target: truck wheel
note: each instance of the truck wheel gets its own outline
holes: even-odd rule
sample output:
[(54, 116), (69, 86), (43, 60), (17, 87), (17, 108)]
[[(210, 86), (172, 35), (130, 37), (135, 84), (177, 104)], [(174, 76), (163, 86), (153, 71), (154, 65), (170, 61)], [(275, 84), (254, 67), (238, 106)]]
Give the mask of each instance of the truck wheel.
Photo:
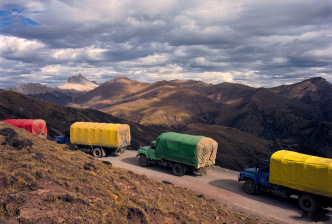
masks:
[(256, 185), (252, 179), (249, 179), (245, 180), (245, 181), (243, 185), (243, 188), (246, 193), (249, 194), (253, 195), (256, 194)]
[(125, 152), (126, 148), (127, 147), (122, 147), (124, 148), (121, 148), (119, 152), (122, 154)]
[(148, 160), (145, 155), (140, 155), (139, 161), (139, 165), (143, 167), (149, 166), (148, 165)]
[(97, 158), (101, 158), (102, 156), (102, 152), (100, 148), (94, 148), (92, 152), (92, 155)]
[(313, 212), (317, 210), (318, 209), (318, 205), (317, 200), (313, 197), (309, 195), (303, 194), (305, 195), (301, 195), (298, 200), (299, 206), (303, 211), (308, 212)]
[(184, 169), (182, 164), (176, 163), (172, 166), (172, 171), (174, 175), (179, 176), (183, 176), (184, 174)]

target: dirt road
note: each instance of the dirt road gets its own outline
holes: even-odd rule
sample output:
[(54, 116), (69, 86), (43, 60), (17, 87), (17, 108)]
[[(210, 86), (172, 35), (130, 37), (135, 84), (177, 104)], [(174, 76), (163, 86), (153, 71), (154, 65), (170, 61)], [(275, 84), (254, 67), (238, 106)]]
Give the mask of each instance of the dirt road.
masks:
[(216, 167), (208, 170), (206, 175), (198, 176), (191, 174), (180, 177), (174, 176), (169, 168), (157, 166), (143, 167), (138, 166), (138, 157), (136, 157), (136, 151), (127, 150), (124, 154), (113, 156), (103, 157), (102, 160), (110, 161), (114, 166), (130, 170), (136, 173), (145, 175), (148, 177), (157, 181), (168, 181), (175, 185), (189, 189), (195, 192), (215, 199), (225, 206), (259, 217), (276, 221), (282, 223), (296, 224), (321, 223), (332, 223), (332, 209), (324, 210), (315, 215), (314, 219), (316, 223), (305, 217), (302, 219), (302, 213), (297, 204), (297, 200), (294, 198), (288, 199), (267, 194), (249, 195), (243, 192), (241, 183), (237, 181), (238, 176), (237, 172)]

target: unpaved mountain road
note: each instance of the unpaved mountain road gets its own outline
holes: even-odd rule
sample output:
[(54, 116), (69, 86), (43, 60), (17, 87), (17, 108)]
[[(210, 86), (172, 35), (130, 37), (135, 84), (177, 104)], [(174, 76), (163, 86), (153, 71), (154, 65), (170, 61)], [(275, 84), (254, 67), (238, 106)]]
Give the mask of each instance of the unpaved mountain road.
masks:
[(163, 167), (157, 166), (142, 167), (138, 165), (138, 157), (136, 157), (136, 151), (128, 150), (123, 154), (115, 155), (111, 155), (107, 157), (103, 157), (102, 160), (110, 161), (114, 167), (118, 167), (133, 171), (138, 174), (142, 174), (157, 181), (168, 181), (175, 185), (189, 189), (199, 194), (203, 194), (208, 197), (214, 198), (222, 204), (230, 208), (265, 219), (273, 220), (279, 223), (298, 224), (319, 223), (332, 223), (332, 209), (320, 211), (314, 218), (316, 222), (314, 222), (307, 218), (301, 218), (302, 213), (297, 205), (297, 201), (295, 198), (288, 199), (267, 194), (249, 195), (243, 192), (242, 187), (242, 183), (237, 181), (238, 176), (237, 172), (216, 167), (211, 168), (208, 170), (206, 175), (198, 176), (191, 174), (179, 177), (173, 175), (171, 169)]

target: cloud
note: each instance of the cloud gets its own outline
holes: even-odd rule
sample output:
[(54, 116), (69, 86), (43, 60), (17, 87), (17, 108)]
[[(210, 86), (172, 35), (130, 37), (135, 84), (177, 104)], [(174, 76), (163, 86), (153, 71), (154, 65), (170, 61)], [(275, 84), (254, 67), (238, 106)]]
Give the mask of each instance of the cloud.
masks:
[[(29, 1), (19, 0), (4, 0), (0, 5), (0, 12), (4, 19), (0, 20), (0, 77), (2, 81), (0, 89), (32, 81), (45, 83), (51, 86), (61, 85), (72, 75), (82, 74), (93, 80), (104, 82), (117, 75), (123, 75), (142, 81), (155, 81), (165, 79), (192, 79), (215, 83), (227, 81), (266, 87), (295, 82), (316, 76), (321, 76), (332, 82), (331, 62), (332, 32), (330, 28), (332, 24), (332, 5), (330, 0), (316, 1), (312, 0), (272, 1), (255, 0), (251, 1), (211, 0), (204, 1), (194, 0), (160, 0), (152, 1), (116, 0), (112, 1), (108, 0), (93, 1), (89, 0), (42, 0)], [(9, 82), (7, 77), (15, 77), (16, 82)]]

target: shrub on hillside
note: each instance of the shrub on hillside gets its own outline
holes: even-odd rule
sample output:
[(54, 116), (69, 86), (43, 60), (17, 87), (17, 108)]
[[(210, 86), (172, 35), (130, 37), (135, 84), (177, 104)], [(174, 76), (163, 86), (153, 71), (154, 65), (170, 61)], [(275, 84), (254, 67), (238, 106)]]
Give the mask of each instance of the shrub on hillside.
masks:
[(4, 142), (0, 143), (3, 145), (10, 145), (14, 147), (18, 150), (20, 150), (25, 147), (30, 147), (34, 144), (33, 143), (30, 139), (23, 139), (21, 140), (17, 138), (18, 136), (18, 134), (13, 129), (9, 128), (4, 128), (0, 130), (0, 135), (6, 136), (5, 137)]
[(12, 138), (17, 138), (18, 136), (19, 135), (15, 132), (16, 131), (10, 128), (4, 128), (0, 130), (0, 135), (7, 136), (5, 137)]

